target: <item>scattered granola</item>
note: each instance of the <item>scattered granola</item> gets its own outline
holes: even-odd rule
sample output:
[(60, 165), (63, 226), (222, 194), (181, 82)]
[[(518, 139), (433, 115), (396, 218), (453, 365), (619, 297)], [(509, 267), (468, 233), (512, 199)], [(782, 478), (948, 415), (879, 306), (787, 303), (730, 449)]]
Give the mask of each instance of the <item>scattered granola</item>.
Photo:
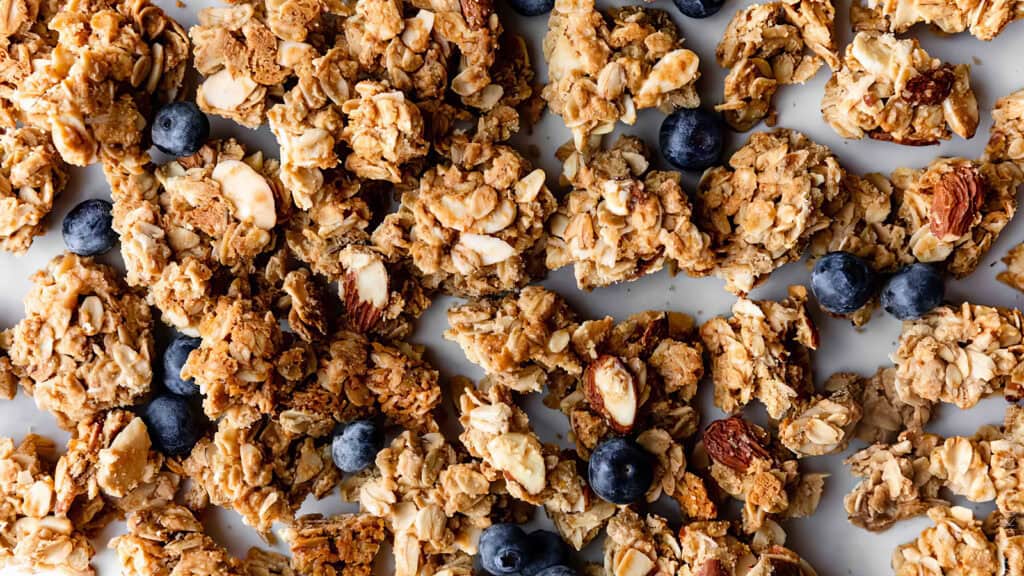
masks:
[(593, 0), (557, 0), (548, 22), (548, 30), (543, 43), (544, 57), (548, 64), (549, 84), (545, 86), (542, 94), (552, 112), (562, 117), (572, 134), (574, 148), (585, 153), (597, 146), (602, 135), (611, 132), (619, 121), (632, 126), (638, 110), (655, 107), (668, 111), (677, 108), (696, 108), (700, 104), (695, 84), (700, 75), (698, 54), (684, 48), (680, 33), (667, 12), (639, 6), (620, 7), (603, 12), (596, 9)]
[(914, 542), (899, 546), (893, 554), (893, 568), (897, 576), (911, 576), (953, 574), (979, 576), (998, 573), (996, 548), (981, 530), (981, 522), (974, 519), (971, 510), (960, 507), (936, 506), (928, 510), (928, 515), (935, 525), (924, 530)]
[(854, 29), (858, 31), (865, 30), (901, 34), (920, 23), (929, 23), (948, 35), (967, 31), (981, 40), (993, 40), (1011, 22), (1022, 17), (1022, 13), (1014, 2), (980, 3), (963, 4), (950, 0), (934, 2), (924, 2), (920, 0), (859, 0), (851, 3), (850, 16)]
[(840, 66), (835, 35), (835, 9), (830, 0), (785, 0), (752, 5), (736, 13), (726, 29), (716, 51), (717, 64), (730, 70), (725, 80), (724, 101), (715, 108), (724, 112), (725, 121), (737, 131), (748, 131), (764, 118), (770, 127), (775, 124), (775, 112), (772, 106), (772, 99), (779, 86), (791, 84), (802, 84), (814, 76), (824, 61), (834, 71)]
[(622, 136), (611, 148), (598, 150), (591, 159), (585, 159), (579, 151), (566, 151), (564, 174), (573, 188), (559, 203), (558, 211), (549, 220), (546, 259), (547, 267), (552, 270), (573, 264), (578, 287), (585, 290), (639, 278), (660, 271), (666, 262), (693, 275), (704, 275), (715, 266), (708, 236), (693, 223), (693, 210), (678, 173), (665, 171), (648, 171), (650, 152), (640, 139)]
[(47, 133), (33, 126), (4, 130), (0, 136), (0, 249), (16, 253), (26, 252), (36, 236), (45, 232), (45, 219), (53, 207), (54, 200), (63, 191), (68, 179), (68, 167), (61, 158)]
[(823, 117), (836, 132), (845, 138), (871, 138), (915, 146), (935, 144), (950, 137), (950, 131), (966, 139), (973, 138), (979, 122), (978, 103), (969, 83), (969, 66), (945, 64), (927, 54), (915, 39), (898, 39), (891, 34), (859, 32), (848, 47), (842, 66), (827, 83), (822, 106)]

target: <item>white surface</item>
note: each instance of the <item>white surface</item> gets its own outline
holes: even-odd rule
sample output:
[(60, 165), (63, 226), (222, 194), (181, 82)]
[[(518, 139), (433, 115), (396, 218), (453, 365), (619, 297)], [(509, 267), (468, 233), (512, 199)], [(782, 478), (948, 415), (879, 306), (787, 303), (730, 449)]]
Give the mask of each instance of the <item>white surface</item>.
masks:
[[(931, 55), (951, 63), (972, 63), (972, 80), (983, 114), (978, 136), (968, 142), (957, 138), (938, 147), (912, 148), (873, 141), (843, 141), (822, 120), (818, 109), (828, 71), (823, 69), (808, 85), (783, 88), (775, 97), (780, 126), (801, 130), (818, 142), (830, 146), (848, 169), (858, 172), (889, 171), (900, 166), (923, 166), (938, 155), (980, 156), (987, 138), (992, 103), (998, 98), (1024, 86), (1024, 23), (1013, 24), (996, 40), (986, 44), (967, 35), (941, 37), (921, 28), (913, 31)], [(868, 576), (891, 573), (889, 559), (896, 544), (912, 539), (927, 522), (920, 519), (904, 522), (883, 534), (870, 534), (847, 523), (841, 498), (856, 484), (842, 465), (842, 458), (864, 445), (857, 441), (844, 455), (814, 458), (802, 463), (806, 469), (831, 472), (820, 508), (813, 518), (786, 522), (790, 546), (806, 557), (822, 575)], [(575, 288), (570, 268), (552, 274), (544, 284), (561, 292), (584, 317), (614, 316), (618, 319), (649, 308), (688, 312), (702, 321), (714, 315), (727, 314), (733, 299), (716, 279), (673, 278), (664, 272), (629, 284), (582, 293)], [(71, 206), (89, 197), (110, 197), (100, 169), (76, 170), (51, 219), (51, 230), (20, 258), (0, 253), (4, 282), (0, 302), (0, 326), (7, 328), (22, 317), (21, 299), (29, 287), (29, 276), (63, 249), (58, 224)], [(818, 386), (833, 372), (846, 369), (868, 374), (887, 362), (900, 329), (897, 322), (878, 314), (865, 330), (858, 331), (845, 322), (830, 319), (813, 310), (821, 332), (821, 348), (813, 357)], [(669, 10), (680, 27), (689, 47), (701, 56), (700, 94), (707, 105), (720, 102), (724, 72), (714, 60), (714, 49), (733, 12), (750, 3), (728, 0), (720, 14), (702, 21), (682, 17), (667, 0), (658, 0), (653, 6)], [(1008, 227), (971, 279), (947, 283), (947, 298), (955, 303), (968, 299), (980, 303), (1019, 307), (1023, 295), (996, 282), (993, 267), (1011, 246), (1024, 240), (1024, 224), (1017, 220)], [(467, 362), (457, 345), (443, 340), (440, 335), (447, 326), (445, 311), (454, 300), (441, 297), (421, 319), (413, 339), (428, 346), (428, 356), (445, 376), (461, 374), (479, 378), (481, 371)], [(22, 394), (12, 402), (0, 403), (0, 434), (21, 438), (27, 431), (48, 434), (63, 442), (68, 436), (58, 430), (50, 416), (37, 410), (31, 400)], [(929, 429), (940, 434), (972, 434), (980, 424), (1001, 422), (1004, 400), (991, 398), (967, 413), (942, 405)], [(560, 166), (553, 156), (554, 149), (569, 137), (559, 118), (548, 114), (531, 134), (521, 135), (516, 142), (536, 146), (541, 156), (534, 159), (554, 180)], [(212, 534), (238, 555), (261, 541), (232, 511), (216, 510), (205, 518)], [(541, 80), (545, 73), (540, 48), (547, 17), (517, 18), (498, 0), (506, 27), (525, 33)], [(537, 432), (543, 440), (565, 442), (565, 418), (543, 407), (538, 396), (525, 402)], [(752, 295), (758, 298), (782, 297), (789, 283), (807, 283), (808, 271), (802, 262), (783, 267)], [(222, 120), (213, 121), (213, 137), (235, 136), (276, 156), (276, 146), (269, 130), (251, 131)], [(109, 528), (95, 545), (101, 552), (95, 563), (100, 575), (119, 574), (116, 558), (105, 548), (106, 539), (123, 531), (121, 523)], [(641, 111), (639, 124), (626, 131), (641, 136), (656, 150), (660, 112)], [(189, 1), (184, 9), (167, 0), (156, 0), (185, 26), (195, 25), (197, 10), (218, 0)], [(320, 502), (307, 502), (301, 512), (335, 512), (354, 509), (333, 495)], [(723, 416), (710, 402), (710, 382), (705, 383), (700, 396), (704, 423)], [(849, 0), (839, 0), (839, 35), (843, 47), (852, 36), (847, 21)], [(674, 504), (661, 503), (655, 508), (678, 521)], [(744, 142), (745, 135), (731, 135), (728, 147), (732, 151)], [(599, 560), (599, 544), (592, 544), (586, 551), (590, 559)], [(698, 174), (685, 176), (688, 189), (693, 190)], [(543, 512), (538, 511), (536, 523), (548, 524)], [(108, 254), (107, 261), (116, 264), (117, 257)], [(975, 508), (987, 514), (990, 505)]]

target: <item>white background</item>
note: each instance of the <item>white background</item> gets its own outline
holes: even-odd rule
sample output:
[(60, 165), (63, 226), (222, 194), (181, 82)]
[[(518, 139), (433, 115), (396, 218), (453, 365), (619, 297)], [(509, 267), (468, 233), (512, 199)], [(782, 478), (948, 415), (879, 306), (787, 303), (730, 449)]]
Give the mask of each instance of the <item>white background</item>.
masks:
[[(957, 138), (938, 147), (912, 148), (871, 141), (843, 141), (822, 121), (819, 110), (823, 87), (829, 73), (824, 67), (806, 86), (783, 87), (775, 97), (779, 126), (796, 129), (831, 147), (846, 168), (859, 173), (925, 165), (938, 155), (981, 156), (988, 134), (991, 107), (996, 99), (1024, 86), (1024, 24), (1011, 24), (996, 41), (985, 43), (967, 35), (941, 36), (920, 27), (913, 32), (931, 55), (947, 62), (972, 64), (972, 84), (981, 106), (981, 124), (977, 136), (968, 142)], [(928, 523), (922, 519), (907, 521), (882, 534), (871, 534), (847, 523), (841, 498), (856, 484), (842, 464), (843, 458), (864, 445), (858, 441), (843, 455), (814, 458), (803, 463), (805, 469), (830, 472), (824, 499), (814, 517), (787, 522), (788, 544), (811, 562), (822, 575), (875, 575), (891, 573), (890, 560), (895, 545), (913, 538)], [(583, 317), (613, 316), (618, 319), (650, 308), (687, 312), (702, 321), (714, 315), (726, 314), (734, 300), (716, 279), (672, 278), (665, 272), (628, 284), (583, 293), (577, 290), (569, 268), (551, 274), (544, 284), (562, 293)], [(25, 256), (0, 255), (3, 289), (0, 298), (0, 327), (11, 327), (22, 317), (22, 299), (29, 286), (29, 276), (62, 250), (59, 222), (74, 204), (91, 197), (110, 198), (100, 169), (75, 170), (67, 190), (58, 201), (48, 234), (38, 239)], [(821, 334), (821, 346), (813, 359), (818, 386), (834, 371), (849, 370), (869, 374), (888, 361), (899, 332), (899, 323), (879, 313), (865, 329), (856, 330), (846, 322), (830, 319), (813, 309)], [(699, 90), (706, 105), (720, 102), (724, 72), (714, 60), (714, 49), (733, 13), (749, 3), (729, 0), (720, 13), (703, 21), (682, 17), (667, 0), (657, 0), (651, 6), (669, 10), (686, 40), (686, 46), (701, 56)], [(1016, 221), (1010, 225), (970, 279), (947, 283), (947, 299), (1017, 307), (1023, 295), (995, 281), (995, 274), (1004, 267), (998, 261), (1010, 247), (1024, 240), (1024, 223)], [(428, 356), (446, 377), (457, 373), (479, 378), (481, 371), (466, 361), (457, 345), (440, 338), (447, 325), (445, 311), (454, 299), (440, 297), (420, 321), (413, 340), (428, 346)], [(29, 432), (48, 434), (62, 444), (68, 436), (57, 429), (52, 418), (36, 409), (32, 400), (21, 393), (13, 402), (0, 402), (0, 433), (19, 439)], [(993, 397), (969, 412), (946, 406), (939, 408), (929, 430), (942, 434), (971, 435), (980, 424), (1001, 422), (1005, 401)], [(548, 114), (532, 132), (516, 138), (524, 152), (528, 143), (540, 152), (534, 160), (547, 171), (553, 185), (560, 167), (553, 155), (555, 148), (569, 137), (559, 118)], [(232, 511), (214, 510), (203, 517), (212, 535), (240, 556), (260, 540)], [(526, 35), (540, 81), (546, 77), (540, 48), (547, 17), (518, 18), (497, 0), (505, 25)], [(544, 441), (565, 443), (566, 422), (560, 414), (548, 411), (536, 396), (525, 401), (536, 431)], [(804, 263), (794, 263), (776, 272), (753, 296), (759, 298), (782, 298), (789, 283), (807, 283), (808, 271)], [(276, 146), (269, 130), (251, 131), (223, 120), (213, 121), (213, 137), (234, 136), (276, 157)], [(94, 563), (100, 575), (119, 574), (116, 558), (106, 548), (106, 539), (123, 531), (121, 523), (110, 526), (95, 544), (100, 553)], [(641, 136), (656, 151), (658, 127), (663, 116), (656, 110), (641, 111), (638, 124), (623, 131)], [(190, 0), (183, 9), (166, 0), (157, 1), (187, 28), (195, 23), (198, 9), (218, 2)], [(334, 512), (354, 510), (334, 494), (320, 502), (307, 501), (301, 512)], [(840, 45), (844, 47), (852, 36), (848, 23), (848, 1), (837, 6)], [(705, 423), (722, 416), (710, 403), (710, 382), (706, 382), (700, 395)], [(743, 144), (746, 136), (732, 133), (726, 145), (731, 152)], [(600, 560), (599, 541), (584, 551), (590, 560)], [(656, 508), (678, 521), (674, 504), (663, 503)], [(690, 191), (694, 187), (698, 174), (684, 177)], [(537, 525), (548, 524), (543, 512), (537, 511)], [(986, 515), (992, 506), (982, 505), (975, 510)], [(103, 260), (120, 265), (113, 253)], [(665, 168), (664, 162), (656, 157), (655, 166)], [(383, 562), (379, 573), (390, 572)]]

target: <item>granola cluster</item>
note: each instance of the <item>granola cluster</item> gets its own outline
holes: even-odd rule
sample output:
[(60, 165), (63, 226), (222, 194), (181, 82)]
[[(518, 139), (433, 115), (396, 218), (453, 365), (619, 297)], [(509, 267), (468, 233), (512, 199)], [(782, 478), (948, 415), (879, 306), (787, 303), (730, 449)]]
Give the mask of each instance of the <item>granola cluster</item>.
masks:
[(1008, 24), (1024, 16), (1016, 2), (976, 3), (961, 3), (950, 0), (931, 2), (919, 0), (859, 0), (850, 4), (850, 20), (855, 30), (887, 32), (900, 34), (921, 23), (932, 25), (947, 34), (955, 34), (967, 31), (981, 40), (991, 40), (998, 36)]
[(36, 237), (45, 231), (45, 220), (52, 209), (56, 197), (63, 192), (68, 180), (68, 167), (60, 157), (48, 134), (42, 130), (32, 127), (5, 129), (0, 136), (0, 249), (18, 254), (26, 252)]
[(814, 76), (824, 62), (834, 71), (840, 66), (835, 34), (835, 9), (830, 0), (784, 0), (752, 5), (736, 12), (717, 47), (716, 56), (719, 65), (730, 70), (725, 80), (723, 102), (715, 107), (723, 112), (726, 122), (737, 131), (748, 131), (764, 118), (770, 127), (775, 124), (775, 112), (772, 105), (773, 96), (781, 85), (802, 84)]
[(698, 54), (683, 47), (683, 38), (667, 12), (639, 6), (618, 7), (605, 12), (596, 10), (594, 0), (557, 0), (548, 22), (548, 30), (543, 43), (543, 53), (548, 66), (548, 83), (541, 93), (551, 111), (560, 116), (572, 133), (573, 147), (584, 153), (599, 145), (601, 136), (612, 131), (619, 121), (631, 125), (635, 123), (638, 110), (655, 107), (668, 111), (678, 108), (696, 108), (700, 103), (695, 84), (700, 75)]
[(841, 137), (858, 139), (866, 137), (914, 146), (928, 145), (949, 139), (952, 132), (965, 139), (973, 137), (979, 122), (978, 102), (970, 86), (968, 65), (948, 65), (929, 56), (919, 45), (916, 39), (898, 39), (891, 34), (859, 32), (848, 47), (841, 67), (827, 83), (821, 110), (825, 120)]
[(997, 574), (999, 565), (995, 546), (984, 533), (980, 521), (974, 519), (970, 509), (959, 507), (936, 506), (928, 511), (928, 515), (935, 525), (924, 530), (915, 541), (898, 547), (893, 556), (893, 568), (897, 576), (909, 576), (951, 574)]

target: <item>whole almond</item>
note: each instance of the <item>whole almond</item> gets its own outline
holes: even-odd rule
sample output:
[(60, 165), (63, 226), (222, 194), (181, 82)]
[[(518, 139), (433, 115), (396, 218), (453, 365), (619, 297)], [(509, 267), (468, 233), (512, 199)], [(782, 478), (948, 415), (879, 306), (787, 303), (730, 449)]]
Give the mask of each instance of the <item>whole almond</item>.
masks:
[(978, 215), (986, 193), (984, 179), (973, 164), (964, 162), (943, 175), (933, 190), (930, 219), (930, 230), (935, 237), (944, 241), (953, 241), (968, 233)]
[(767, 443), (766, 435), (763, 430), (747, 422), (737, 415), (729, 418), (712, 422), (706, 429), (703, 436), (703, 441), (708, 455), (716, 462), (739, 472), (745, 472), (755, 459), (771, 460), (771, 456), (766, 447)]

